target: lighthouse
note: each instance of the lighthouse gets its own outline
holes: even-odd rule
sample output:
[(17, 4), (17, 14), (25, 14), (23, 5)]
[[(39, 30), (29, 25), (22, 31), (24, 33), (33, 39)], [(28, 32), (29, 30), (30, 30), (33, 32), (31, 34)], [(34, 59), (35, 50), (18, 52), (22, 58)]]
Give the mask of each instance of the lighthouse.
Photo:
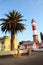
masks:
[(33, 36), (33, 41), (36, 43), (38, 43), (38, 37), (36, 25), (36, 22), (33, 18), (31, 24), (32, 24)]

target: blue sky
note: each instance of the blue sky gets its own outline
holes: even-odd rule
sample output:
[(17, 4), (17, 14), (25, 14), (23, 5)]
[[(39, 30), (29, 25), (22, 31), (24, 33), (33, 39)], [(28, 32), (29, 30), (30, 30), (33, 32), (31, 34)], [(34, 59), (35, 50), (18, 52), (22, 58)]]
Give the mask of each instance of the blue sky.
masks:
[[(6, 16), (3, 14), (8, 13), (13, 10), (15, 10), (19, 12), (23, 15), (26, 20), (27, 18), (27, 21), (23, 21), (23, 22), (26, 26), (26, 30), (25, 30), (21, 33), (19, 33), (16, 35), (19, 41), (25, 40), (23, 41), (31, 40), (32, 42), (33, 38), (32, 36), (33, 34), (31, 23), (32, 18), (34, 18), (36, 22), (37, 26), (37, 31), (39, 40), (40, 42), (40, 32), (43, 32), (43, 0), (0, 0), (0, 18), (4, 18)], [(11, 35), (7, 33), (8, 34), (5, 34), (1, 32), (1, 27), (0, 30), (0, 37), (2, 37), (6, 35)]]

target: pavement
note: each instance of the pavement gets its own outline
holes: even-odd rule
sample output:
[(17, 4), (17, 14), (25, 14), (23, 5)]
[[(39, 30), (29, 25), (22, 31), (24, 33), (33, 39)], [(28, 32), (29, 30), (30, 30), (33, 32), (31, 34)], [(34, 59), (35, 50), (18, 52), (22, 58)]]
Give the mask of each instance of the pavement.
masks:
[(8, 56), (0, 57), (0, 65), (43, 65), (43, 54), (39, 54), (41, 55), (28, 56)]

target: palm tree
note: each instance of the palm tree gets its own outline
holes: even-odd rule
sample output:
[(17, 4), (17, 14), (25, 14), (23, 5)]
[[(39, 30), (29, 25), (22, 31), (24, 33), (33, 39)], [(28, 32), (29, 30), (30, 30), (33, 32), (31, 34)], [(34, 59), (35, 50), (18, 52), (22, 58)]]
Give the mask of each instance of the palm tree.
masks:
[(9, 12), (9, 14), (5, 14), (6, 18), (4, 18), (0, 19), (1, 22), (2, 20), (1, 27), (2, 32), (6, 32), (4, 33), (10, 32), (11, 34), (11, 50), (14, 50), (14, 41), (13, 43), (15, 36), (15, 34), (20, 31), (21, 33), (25, 28), (25, 27), (23, 23), (20, 22), (24, 21), (26, 20), (21, 18), (23, 17), (18, 11), (12, 10), (14, 11)]

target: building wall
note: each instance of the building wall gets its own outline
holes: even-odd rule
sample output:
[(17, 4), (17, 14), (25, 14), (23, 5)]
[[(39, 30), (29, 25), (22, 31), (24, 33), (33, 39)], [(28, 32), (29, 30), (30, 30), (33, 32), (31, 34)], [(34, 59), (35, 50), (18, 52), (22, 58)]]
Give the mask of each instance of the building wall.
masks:
[[(11, 41), (10, 43), (11, 37), (7, 36), (6, 35), (4, 39), (3, 46), (1, 42), (0, 47), (1, 45), (0, 50), (9, 51), (11, 50)], [(14, 48), (17, 49), (18, 47), (18, 39), (16, 37), (14, 40)], [(3, 48), (2, 49), (2, 47), (3, 47)]]
[(18, 39), (16, 37), (14, 40), (14, 49), (18, 49)]
[(6, 38), (5, 36), (4, 46), (5, 46), (4, 50), (7, 51), (5, 50), (10, 50), (11, 49), (10, 46), (10, 40), (11, 38), (7, 36)]

